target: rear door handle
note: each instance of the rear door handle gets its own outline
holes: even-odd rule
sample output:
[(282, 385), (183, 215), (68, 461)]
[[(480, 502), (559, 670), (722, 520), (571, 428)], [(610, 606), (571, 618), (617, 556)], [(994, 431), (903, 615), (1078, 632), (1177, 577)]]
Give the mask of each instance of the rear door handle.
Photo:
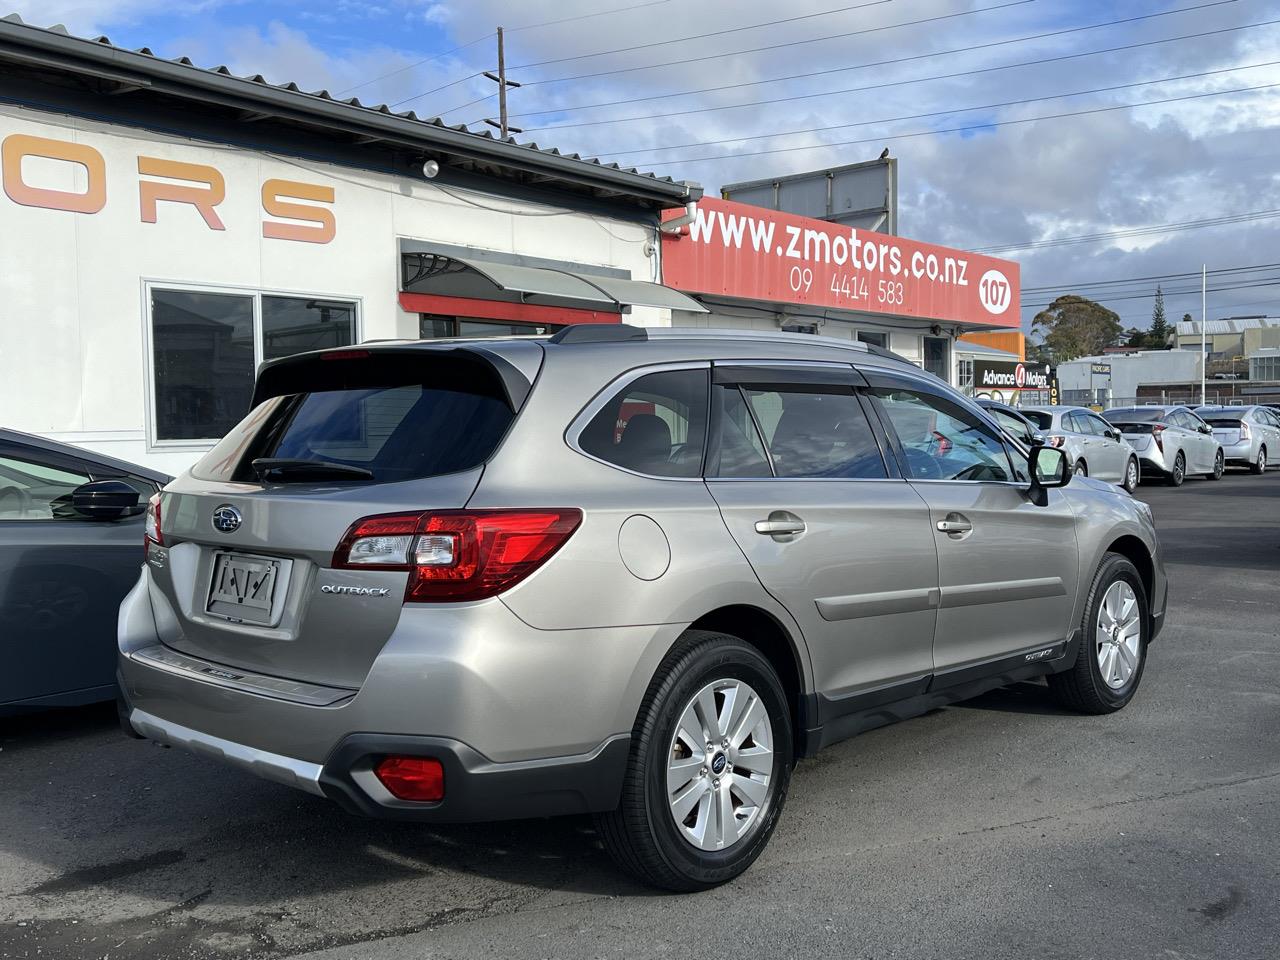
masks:
[(787, 537), (794, 536), (804, 533), (807, 528), (803, 520), (787, 511), (775, 511), (770, 514), (768, 519), (759, 521), (754, 524), (755, 531), (762, 535), (777, 537)]
[(972, 531), (972, 524), (968, 519), (957, 513), (948, 514), (947, 518), (936, 523), (936, 527), (938, 531), (951, 535), (963, 534)]

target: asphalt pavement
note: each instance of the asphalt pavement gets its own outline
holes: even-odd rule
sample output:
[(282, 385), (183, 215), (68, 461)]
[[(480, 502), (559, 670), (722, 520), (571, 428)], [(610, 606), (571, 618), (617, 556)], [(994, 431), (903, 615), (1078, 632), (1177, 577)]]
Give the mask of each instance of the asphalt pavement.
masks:
[(1138, 495), (1154, 505), (1172, 585), (1168, 624), (1152, 650), (1140, 692), (1128, 709), (1107, 718), (1062, 712), (1033, 684), (1024, 684), (847, 741), (800, 765), (777, 833), (761, 859), (738, 882), (697, 896), (656, 895), (616, 873), (584, 818), (445, 828), (362, 821), (316, 799), (184, 753), (121, 737), (109, 707), (0, 720), (0, 958), (304, 958), (338, 960), (448, 957), (1037, 958), (1274, 958), (1280, 950), (1280, 471), (1258, 478), (1232, 471), (1219, 483), (1192, 478), (1179, 490), (1144, 484)]

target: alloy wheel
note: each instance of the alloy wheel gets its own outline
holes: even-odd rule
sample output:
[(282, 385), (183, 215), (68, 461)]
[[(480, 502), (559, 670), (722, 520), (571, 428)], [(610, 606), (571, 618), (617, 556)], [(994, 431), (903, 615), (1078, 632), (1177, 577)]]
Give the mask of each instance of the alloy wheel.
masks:
[(1127, 465), (1125, 486), (1131, 493), (1139, 486), (1139, 478), (1137, 462), (1131, 459)]
[(727, 678), (708, 683), (687, 704), (681, 714), (668, 753), (666, 785), (671, 814), (682, 835), (693, 845), (705, 851), (724, 850), (741, 840), (757, 822), (769, 796), (774, 762), (773, 730), (766, 706), (754, 689), (742, 680)]
[(1185, 461), (1183, 456), (1180, 452), (1176, 457), (1173, 469), (1173, 476), (1175, 485), (1181, 484), (1184, 478), (1185, 472)]
[(1096, 633), (1096, 657), (1103, 680), (1113, 689), (1120, 689), (1127, 684), (1138, 667), (1141, 655), (1141, 613), (1136, 594), (1131, 585), (1123, 580), (1117, 580), (1108, 587), (1099, 609)]

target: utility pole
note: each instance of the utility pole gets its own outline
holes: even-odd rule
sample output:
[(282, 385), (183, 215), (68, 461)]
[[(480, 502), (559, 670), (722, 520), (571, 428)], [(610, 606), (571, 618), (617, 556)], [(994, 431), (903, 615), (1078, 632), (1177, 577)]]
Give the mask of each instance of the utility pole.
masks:
[(510, 132), (522, 133), (522, 128), (510, 127), (508, 123), (507, 92), (508, 87), (516, 88), (522, 86), (518, 82), (506, 80), (505, 68), (504, 29), (500, 26), (496, 28), (498, 59), (498, 69), (497, 74), (487, 71), (483, 73), (484, 77), (498, 83), (499, 111), (499, 117), (498, 121), (486, 118), (484, 122), (499, 129), (501, 138), (505, 140)]
[(1201, 355), (1202, 359), (1201, 394), (1201, 404), (1206, 404), (1207, 334), (1207, 265), (1202, 263), (1202, 332)]

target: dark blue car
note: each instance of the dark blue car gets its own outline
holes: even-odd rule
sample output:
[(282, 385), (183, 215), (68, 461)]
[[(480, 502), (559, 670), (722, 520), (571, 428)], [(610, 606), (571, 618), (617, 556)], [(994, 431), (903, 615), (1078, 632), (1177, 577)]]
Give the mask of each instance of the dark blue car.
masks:
[(143, 557), (143, 525), (147, 500), (172, 478), (163, 473), (28, 434), (0, 429), (0, 715), (25, 708), (76, 705), (114, 698), (117, 608), (136, 580)]

